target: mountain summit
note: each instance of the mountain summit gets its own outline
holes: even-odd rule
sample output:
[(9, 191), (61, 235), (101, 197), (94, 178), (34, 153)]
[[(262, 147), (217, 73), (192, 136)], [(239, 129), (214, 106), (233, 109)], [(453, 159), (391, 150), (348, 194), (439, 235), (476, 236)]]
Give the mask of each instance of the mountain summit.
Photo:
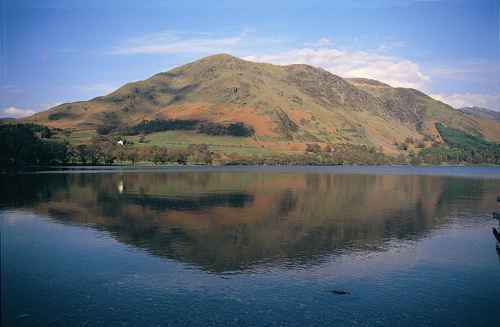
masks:
[(392, 148), (396, 142), (402, 142), (408, 137), (423, 139), (425, 134), (440, 139), (434, 123), (440, 123), (484, 138), (489, 141), (500, 142), (500, 123), (480, 116), (469, 116), (414, 89), (395, 88), (381, 82), (365, 79), (344, 79), (323, 69), (301, 64), (283, 66), (245, 61), (226, 54), (219, 54), (204, 58), (153, 76), (143, 81), (128, 83), (110, 94), (83, 102), (68, 103), (17, 121), (22, 122), (34, 122), (52, 127), (84, 129), (95, 129), (100, 125), (116, 126), (133, 125), (145, 120), (162, 119), (192, 119), (226, 124), (241, 122), (254, 128), (256, 138), (267, 137), (287, 142), (307, 143), (314, 142), (332, 144), (346, 143), (371, 145)]

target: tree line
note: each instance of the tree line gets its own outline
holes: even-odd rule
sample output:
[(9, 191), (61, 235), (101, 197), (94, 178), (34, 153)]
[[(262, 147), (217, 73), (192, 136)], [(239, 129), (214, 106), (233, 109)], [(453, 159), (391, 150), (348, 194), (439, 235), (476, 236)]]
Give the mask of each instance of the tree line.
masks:
[(494, 143), (489, 142), (478, 136), (475, 136), (465, 132), (456, 129), (443, 126), (441, 123), (436, 123), (435, 125), (443, 140), (445, 142), (451, 147), (466, 150), (474, 149), (476, 151), (495, 150), (499, 150), (500, 146)]
[(113, 125), (99, 125), (97, 128), (97, 132), (101, 135), (107, 135), (112, 132), (127, 136), (145, 134), (145, 135), (159, 132), (175, 130), (194, 130), (200, 133), (215, 136), (228, 136), (247, 137), (252, 136), (255, 132), (252, 126), (247, 126), (241, 122), (231, 123), (227, 126), (220, 123), (196, 120), (166, 119), (168, 120), (158, 119), (148, 121), (143, 120), (136, 125), (131, 126), (127, 125), (118, 127)]
[(491, 164), (496, 165), (500, 164), (500, 149), (493, 149), (489, 148), (481, 151), (474, 149), (467, 149), (449, 148), (443, 147), (438, 144), (432, 144), (435, 146), (433, 147), (422, 149), (418, 154), (422, 162), (429, 165), (439, 165), (444, 163), (453, 165), (462, 164), (468, 164), (466, 165), (474, 164), (478, 165), (487, 164)]
[[(255, 165), (415, 165), (426, 164), (430, 165), (453, 164), (500, 164), (500, 150), (496, 148), (488, 148), (484, 150), (451, 148), (437, 142), (432, 143), (431, 147), (421, 149), (417, 154), (412, 148), (406, 155), (402, 153), (396, 156), (384, 154), (382, 147), (351, 145), (337, 145), (333, 148), (329, 145), (323, 148), (317, 144), (307, 144), (306, 151), (292, 154), (283, 152), (264, 155), (212, 152), (207, 144), (193, 144), (183, 148), (168, 148), (164, 146), (143, 146), (117, 145), (116, 138), (102, 135), (93, 135), (88, 144), (71, 145), (66, 141), (48, 140), (53, 132), (43, 126), (32, 124), (21, 124), (13, 125), (0, 125), (0, 165), (62, 165), (75, 164), (90, 165), (135, 163), (142, 162), (157, 164), (188, 164)], [(62, 132), (68, 138), (72, 131), (61, 130), (55, 132)], [(407, 140), (409, 144), (413, 140)]]
[(25, 124), (7, 125), (0, 125), (0, 164), (22, 164), (47, 165), (63, 163), (67, 163), (68, 155), (68, 142), (55, 142), (44, 140), (51, 137), (51, 131), (46, 126), (42, 126), (30, 123)]
[(74, 164), (93, 165), (122, 163), (129, 160), (133, 164), (139, 161), (151, 162), (157, 164), (161, 163), (192, 164), (210, 164), (212, 160), (212, 155), (207, 144), (191, 145), (184, 149), (180, 149), (152, 146), (133, 147), (129, 146), (117, 146), (115, 138), (93, 135), (88, 144), (71, 145), (66, 141), (49, 140), (40, 136), (33, 132), (33, 127), (28, 124), (20, 124), (12, 125), (0, 125), (0, 165), (63, 165)]

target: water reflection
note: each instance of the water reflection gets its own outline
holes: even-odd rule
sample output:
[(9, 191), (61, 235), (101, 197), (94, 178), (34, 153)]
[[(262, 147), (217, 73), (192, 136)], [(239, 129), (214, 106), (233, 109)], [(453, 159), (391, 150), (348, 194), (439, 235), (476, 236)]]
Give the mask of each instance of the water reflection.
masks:
[(110, 233), (121, 242), (143, 249), (151, 254), (191, 264), (214, 273), (234, 272), (268, 265), (289, 264), (296, 266), (308, 266), (318, 264), (327, 255), (349, 251), (382, 251), (395, 239), (417, 239), (444, 223), (443, 218), (453, 212), (474, 210), (495, 197), (496, 180), (457, 178), (446, 176), (333, 174), (319, 173), (198, 172), (157, 172), (40, 174), (3, 176), (1, 181), (10, 187), (1, 189), (1, 206), (21, 207), (66, 223), (87, 224)]

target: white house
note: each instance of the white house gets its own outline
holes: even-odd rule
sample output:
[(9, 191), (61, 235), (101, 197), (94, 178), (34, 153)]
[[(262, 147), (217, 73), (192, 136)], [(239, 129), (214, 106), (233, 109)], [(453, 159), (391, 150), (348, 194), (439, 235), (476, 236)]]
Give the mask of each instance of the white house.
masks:
[(134, 143), (135, 142), (125, 140), (121, 140), (117, 142), (117, 145), (133, 145)]

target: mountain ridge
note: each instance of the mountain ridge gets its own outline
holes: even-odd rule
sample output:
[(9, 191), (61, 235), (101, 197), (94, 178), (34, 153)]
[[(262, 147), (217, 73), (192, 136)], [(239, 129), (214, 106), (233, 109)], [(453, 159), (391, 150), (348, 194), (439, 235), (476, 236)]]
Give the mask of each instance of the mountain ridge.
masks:
[(225, 124), (241, 122), (254, 128), (256, 140), (265, 137), (286, 143), (301, 143), (316, 142), (326, 144), (351, 144), (380, 146), (390, 149), (407, 138), (422, 139), (427, 135), (440, 140), (435, 123), (459, 129), (496, 143), (500, 142), (500, 123), (483, 117), (466, 115), (441, 102), (433, 99), (418, 90), (392, 87), (382, 82), (366, 79), (345, 79), (320, 68), (302, 64), (282, 66), (247, 61), (225, 54), (217, 54), (156, 74), (145, 80), (126, 84), (110, 94), (85, 101), (64, 104), (37, 114), (11, 122), (32, 122), (58, 128), (95, 129), (100, 125), (116, 126), (135, 125), (143, 120), (164, 119), (194, 119)]
[(475, 107), (466, 107), (458, 108), (457, 110), (465, 114), (470, 115), (480, 115), (486, 118), (494, 120), (500, 121), (500, 112), (485, 108), (478, 107), (474, 106)]

